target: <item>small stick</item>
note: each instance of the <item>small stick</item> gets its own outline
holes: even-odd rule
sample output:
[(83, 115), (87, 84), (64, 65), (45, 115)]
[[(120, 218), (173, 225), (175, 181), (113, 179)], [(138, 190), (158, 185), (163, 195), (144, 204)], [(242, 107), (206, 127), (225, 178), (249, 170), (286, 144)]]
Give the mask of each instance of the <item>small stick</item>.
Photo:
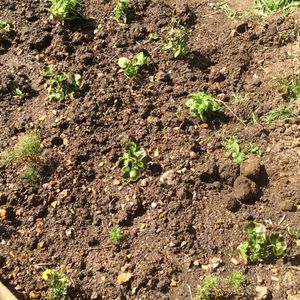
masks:
[(245, 121), (238, 117), (228, 105), (223, 101), (219, 99), (215, 99), (216, 101), (224, 105), (233, 115), (234, 116), (236, 117), (238, 121), (244, 125), (246, 125)]
[(189, 290), (190, 299), (193, 300), (193, 298), (191, 288), (189, 285), (187, 285)]

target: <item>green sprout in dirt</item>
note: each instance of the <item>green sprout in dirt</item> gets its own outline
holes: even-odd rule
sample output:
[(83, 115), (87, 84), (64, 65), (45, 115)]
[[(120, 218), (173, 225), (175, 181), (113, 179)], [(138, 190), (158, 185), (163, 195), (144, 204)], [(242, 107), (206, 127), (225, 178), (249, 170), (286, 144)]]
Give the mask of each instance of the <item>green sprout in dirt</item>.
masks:
[(284, 96), (288, 98), (288, 99), (292, 99), (298, 101), (300, 101), (300, 74), (296, 75), (295, 75), (288, 81), (281, 80), (280, 83), (286, 90)]
[(148, 38), (150, 41), (154, 41), (159, 40), (159, 35), (157, 33), (153, 32), (151, 32), (150, 34), (149, 32)]
[(261, 147), (255, 144), (250, 144), (252, 143), (245, 145), (245, 153), (250, 153), (254, 154), (259, 157), (261, 157), (263, 154), (263, 150), (260, 148)]
[(284, 120), (289, 119), (293, 117), (295, 117), (295, 115), (293, 111), (293, 107), (291, 106), (284, 106), (286, 105), (279, 107), (272, 110), (263, 116), (261, 119), (263, 122), (270, 123), (276, 120)]
[(208, 300), (213, 299), (228, 298), (233, 296), (239, 293), (245, 281), (245, 277), (240, 270), (232, 270), (229, 275), (225, 278), (218, 278), (213, 275), (206, 276), (201, 284), (197, 286), (196, 295), (193, 300)]
[(298, 229), (294, 228), (293, 228), (290, 226), (288, 226), (287, 229), (288, 232), (291, 237), (295, 238), (296, 244), (298, 246), (300, 246), (300, 226)]
[(295, 7), (300, 6), (300, 1), (298, 0), (255, 0), (254, 3), (254, 7), (256, 11), (265, 16), (269, 15), (270, 14), (275, 11), (279, 11), (286, 15), (288, 14), (291, 8)]
[(237, 248), (239, 255), (245, 260), (246, 264), (248, 261), (253, 263), (273, 257), (279, 258), (284, 256), (287, 247), (287, 243), (285, 241), (282, 236), (277, 233), (266, 234), (266, 229), (264, 225), (259, 223), (254, 222), (250, 221), (244, 225), (244, 231), (248, 234), (247, 240), (241, 243)]
[(181, 22), (174, 20), (172, 20), (173, 24), (173, 26), (170, 31), (168, 39), (164, 46), (162, 48), (163, 51), (172, 51), (173, 53), (174, 58), (180, 58), (185, 56), (190, 52), (189, 45), (189, 37), (187, 32), (184, 26), (179, 23)]
[(145, 150), (137, 145), (135, 142), (130, 141), (125, 144), (124, 149), (123, 155), (119, 158), (116, 164), (117, 166), (121, 166), (121, 172), (122, 176), (128, 180), (133, 182), (138, 180), (141, 176), (143, 171), (145, 170), (147, 162), (147, 155)]
[(122, 229), (118, 226), (114, 226), (110, 228), (108, 234), (111, 241), (115, 243), (119, 243), (124, 237), (124, 234)]
[(226, 150), (225, 156), (229, 158), (229, 157), (233, 159), (237, 164), (241, 164), (246, 158), (246, 154), (242, 151), (239, 145), (239, 141), (237, 137), (235, 136), (227, 138), (222, 142), (222, 144)]
[(42, 75), (46, 78), (48, 78), (48, 86), (49, 84), (48, 93), (48, 97), (49, 101), (53, 101), (60, 102), (64, 101), (65, 97), (68, 96), (73, 97), (76, 90), (80, 89), (81, 85), (81, 77), (79, 74), (75, 74), (69, 75), (65, 72), (55, 73), (53, 66), (44, 66), (44, 70)]
[(117, 0), (114, 6), (113, 11), (113, 15), (115, 19), (119, 22), (121, 22), (126, 23), (127, 21), (129, 9), (129, 1), (127, 0)]
[(7, 149), (0, 153), (0, 168), (12, 162), (25, 163), (26, 165), (25, 169), (21, 175), (21, 178), (29, 180), (33, 182), (37, 180), (40, 176), (38, 169), (35, 165), (38, 165), (40, 161), (40, 156), (42, 152), (42, 147), (40, 139), (40, 135), (35, 131), (30, 131), (19, 137), (18, 141), (15, 146), (11, 149)]
[(42, 277), (46, 282), (48, 286), (49, 290), (47, 295), (47, 299), (52, 300), (62, 300), (66, 299), (67, 291), (68, 280), (66, 274), (61, 270), (47, 269), (42, 273)]
[(77, 9), (80, 1), (78, 0), (48, 0), (51, 2), (52, 6), (48, 9), (51, 14), (59, 20), (62, 21), (66, 20), (83, 19), (87, 19), (80, 13), (79, 13)]
[(13, 25), (10, 23), (5, 21), (1, 21), (0, 19), (0, 40), (2, 39), (6, 39), (10, 33), (11, 33), (13, 29)]
[(230, 6), (227, 2), (219, 2), (215, 4), (213, 4), (213, 7), (215, 7), (223, 12), (226, 17), (232, 20), (234, 20), (235, 19), (237, 14)]
[(221, 111), (221, 109), (220, 105), (214, 98), (207, 94), (203, 92), (194, 92), (196, 93), (191, 93), (188, 95), (188, 99), (186, 103), (186, 105), (189, 109), (190, 113), (191, 116), (199, 118), (202, 122), (205, 122), (214, 114)]
[(22, 100), (24, 99), (26, 95), (24, 91), (22, 89), (18, 88), (16, 88), (15, 91), (16, 97), (21, 100)]
[(40, 173), (37, 167), (33, 164), (29, 164), (21, 174), (21, 178), (28, 181), (33, 182), (33, 183), (38, 181), (40, 177)]
[(119, 58), (118, 63), (119, 67), (123, 69), (125, 75), (131, 78), (137, 78), (139, 75), (140, 69), (147, 61), (148, 57), (144, 55), (144, 53), (143, 52), (139, 52), (131, 59), (126, 58), (128, 57), (123, 57)]

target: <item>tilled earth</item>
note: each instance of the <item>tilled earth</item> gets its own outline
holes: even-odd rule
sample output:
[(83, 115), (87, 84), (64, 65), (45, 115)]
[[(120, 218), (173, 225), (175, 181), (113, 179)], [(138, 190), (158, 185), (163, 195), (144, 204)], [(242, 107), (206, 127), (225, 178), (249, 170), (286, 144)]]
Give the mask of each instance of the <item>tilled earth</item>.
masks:
[[(130, 1), (133, 13), (127, 25), (121, 25), (111, 18), (113, 3), (98, 0), (82, 1), (81, 10), (84, 15), (95, 18), (93, 23), (68, 22), (61, 24), (49, 17), (47, 0), (21, 1), (2, 0), (0, 4), (0, 19), (12, 22), (15, 31), (9, 42), (0, 42), (0, 150), (15, 145), (18, 136), (30, 129), (38, 129), (42, 137), (44, 166), (41, 180), (34, 184), (19, 179), (19, 165), (12, 164), (0, 170), (0, 208), (8, 213), (0, 221), (0, 276), (17, 294), (19, 299), (41, 299), (47, 288), (40, 275), (45, 268), (63, 267), (69, 279), (68, 299), (171, 299), (188, 300), (195, 295), (197, 285), (208, 274), (224, 277), (233, 269), (239, 269), (245, 274), (249, 291), (243, 295), (235, 295), (232, 299), (254, 299), (256, 287), (267, 288), (269, 299), (299, 299), (299, 275), (300, 253), (287, 235), (286, 225), (299, 226), (300, 184), (300, 119), (296, 117), (267, 124), (258, 120), (272, 109), (289, 102), (276, 79), (288, 79), (299, 70), (299, 11), (286, 18), (276, 13), (265, 19), (248, 16), (227, 18), (214, 1), (156, 1), (142, 0)], [(246, 238), (241, 227), (248, 220), (256, 220), (282, 233), (289, 242), (286, 258), (247, 266), (239, 258), (235, 247)], [(41, 73), (45, 64), (52, 64), (61, 70), (82, 75), (84, 85), (81, 90), (61, 104), (47, 101), (47, 84)], [(137, 183), (129, 183), (124, 180), (115, 164), (122, 151), (122, 145), (131, 138), (147, 150), (150, 160), (144, 175)], [(223, 102), (223, 115), (205, 125), (190, 117), (185, 108), (187, 94), (203, 90)], [(248, 166), (253, 172), (261, 171), (254, 178), (225, 156), (222, 140), (230, 136), (238, 136), (242, 147), (250, 143), (259, 145), (265, 151), (261, 159), (249, 157)], [(185, 59), (173, 60), (171, 53), (160, 51), (168, 34), (171, 18), (180, 19), (190, 33), (190, 53)], [(117, 65), (118, 57), (129, 57), (142, 50), (151, 57), (139, 80), (133, 81), (124, 76)], [(120, 244), (113, 244), (108, 237), (108, 229), (115, 225), (122, 227), (127, 237)], [(251, 9), (250, 1), (229, 1), (235, 11)], [(29, 96), (23, 101), (15, 97), (15, 88), (22, 88)], [(132, 273), (129, 281), (120, 284), (117, 279), (122, 272)], [(250, 197), (247, 188), (248, 176), (255, 188)], [(148, 35), (152, 32), (158, 33), (159, 40), (149, 40)], [(157, 80), (151, 83), (148, 76), (156, 76)]]

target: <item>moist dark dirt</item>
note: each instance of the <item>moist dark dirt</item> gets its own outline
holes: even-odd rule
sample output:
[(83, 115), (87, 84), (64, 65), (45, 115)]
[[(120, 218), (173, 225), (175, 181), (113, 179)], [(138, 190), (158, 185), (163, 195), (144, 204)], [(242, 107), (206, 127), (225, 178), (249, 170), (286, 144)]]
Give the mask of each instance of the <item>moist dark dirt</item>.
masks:
[[(224, 277), (233, 269), (239, 269), (245, 274), (249, 291), (232, 299), (254, 299), (256, 286), (268, 287), (270, 299), (285, 299), (299, 292), (299, 248), (290, 243), (285, 258), (248, 266), (240, 261), (235, 247), (246, 238), (241, 227), (248, 220), (257, 220), (273, 230), (278, 230), (288, 239), (286, 225), (299, 226), (300, 183), (300, 125), (298, 117), (267, 124), (256, 121), (272, 109), (289, 103), (275, 78), (286, 79), (299, 70), (299, 13), (295, 12), (286, 18), (276, 13), (267, 18), (228, 18), (209, 1), (182, 1), (178, 3), (142, 0), (131, 2), (132, 13), (126, 25), (119, 24), (111, 17), (113, 4), (98, 0), (82, 1), (81, 8), (84, 15), (94, 18), (93, 22), (67, 22), (63, 24), (51, 19), (46, 9), (48, 2), (1, 0), (0, 19), (12, 22), (16, 31), (9, 41), (0, 43), (0, 150), (13, 146), (20, 134), (36, 128), (42, 136), (44, 166), (41, 181), (33, 184), (19, 179), (20, 166), (15, 163), (0, 169), (0, 208), (7, 211), (6, 217), (0, 220), (0, 278), (14, 290), (20, 299), (41, 299), (47, 289), (41, 275), (43, 269), (62, 267), (69, 278), (68, 299), (191, 299), (195, 294), (197, 285), (209, 273)], [(83, 88), (61, 104), (47, 101), (47, 83), (41, 74), (44, 64), (53, 64), (59, 70), (82, 75)], [(131, 138), (147, 150), (150, 159), (143, 177), (136, 183), (127, 183), (114, 165), (122, 152), (122, 145)], [(241, 148), (250, 143), (259, 145), (264, 152), (254, 179), (244, 174), (237, 165), (225, 156), (222, 140), (230, 136), (239, 136)], [(202, 90), (222, 101), (223, 113), (207, 125), (190, 117), (185, 108), (187, 94)], [(174, 60), (170, 53), (161, 51), (173, 17), (181, 21), (189, 31), (191, 53), (183, 60)], [(139, 79), (135, 81), (126, 78), (117, 65), (118, 57), (130, 57), (143, 50), (150, 58)], [(115, 245), (108, 239), (108, 229), (115, 225), (122, 227), (127, 238)], [(131, 279), (121, 285), (116, 278), (123, 272), (131, 273)], [(28, 95), (23, 101), (14, 96), (16, 87), (21, 89)], [(153, 31), (160, 37), (155, 41), (149, 40), (148, 36)], [(210, 268), (211, 261), (221, 261), (217, 268)], [(152, 83), (148, 76), (157, 76)]]

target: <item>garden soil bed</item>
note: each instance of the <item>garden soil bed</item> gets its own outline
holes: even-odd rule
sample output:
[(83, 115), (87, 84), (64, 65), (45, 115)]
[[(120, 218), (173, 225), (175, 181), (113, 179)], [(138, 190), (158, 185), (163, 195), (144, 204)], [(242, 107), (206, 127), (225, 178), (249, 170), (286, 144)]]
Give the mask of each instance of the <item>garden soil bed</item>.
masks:
[[(299, 293), (300, 263), (299, 247), (293, 244), (286, 231), (287, 225), (299, 226), (300, 183), (300, 123), (298, 117), (270, 123), (254, 122), (272, 109), (288, 102), (275, 78), (287, 79), (299, 70), (299, 11), (286, 18), (276, 12), (267, 18), (229, 18), (211, 1), (130, 1), (134, 13), (125, 26), (111, 18), (112, 1), (82, 0), (82, 14), (95, 18), (93, 23), (67, 22), (63, 25), (49, 17), (47, 1), (20, 1), (2, 0), (0, 4), (0, 19), (12, 22), (16, 31), (10, 42), (0, 44), (0, 151), (15, 144), (18, 136), (30, 129), (40, 130), (43, 147), (43, 173), (39, 183), (29, 183), (19, 178), (20, 165), (14, 164), (0, 168), (0, 208), (7, 212), (0, 220), (0, 278), (21, 299), (40, 299), (48, 289), (40, 274), (47, 268), (63, 268), (69, 279), (68, 299), (154, 299), (187, 300), (196, 294), (196, 287), (208, 273), (224, 278), (232, 269), (240, 269), (246, 275), (247, 293), (236, 295), (232, 299), (254, 299), (256, 286), (267, 287), (269, 299), (300, 299), (291, 297)], [(235, 247), (246, 238), (241, 226), (248, 220), (256, 220), (282, 233), (289, 242), (286, 257), (247, 266), (239, 257)], [(240, 172), (239, 167), (226, 156), (221, 141), (228, 136), (239, 136), (241, 148), (250, 143), (259, 145), (265, 151), (260, 160), (263, 171), (256, 180), (258, 189), (251, 202), (237, 201), (231, 194), (245, 187), (233, 185)], [(46, 63), (71, 73), (79, 73), (83, 79), (83, 88), (63, 103), (47, 102), (47, 86), (41, 72)], [(137, 183), (128, 183), (115, 165), (125, 142), (132, 138), (148, 152), (149, 162), (142, 178)], [(190, 117), (185, 109), (186, 95), (196, 91), (204, 91), (225, 103), (221, 116), (206, 125)], [(172, 17), (180, 20), (190, 32), (190, 53), (186, 58), (174, 60), (171, 54), (160, 50), (166, 38)], [(139, 80), (133, 81), (123, 75), (116, 63), (119, 57), (133, 55), (142, 50), (151, 57)], [(108, 237), (109, 228), (115, 225), (122, 227), (126, 236), (122, 242), (115, 244)], [(251, 1), (228, 1), (235, 11), (251, 9)], [(22, 88), (29, 96), (23, 101), (15, 97), (15, 88)], [(117, 279), (122, 272), (132, 273), (129, 281), (120, 284)], [(161, 37), (153, 42), (147, 36), (154, 31)], [(156, 76), (157, 80), (150, 82), (148, 76)]]

